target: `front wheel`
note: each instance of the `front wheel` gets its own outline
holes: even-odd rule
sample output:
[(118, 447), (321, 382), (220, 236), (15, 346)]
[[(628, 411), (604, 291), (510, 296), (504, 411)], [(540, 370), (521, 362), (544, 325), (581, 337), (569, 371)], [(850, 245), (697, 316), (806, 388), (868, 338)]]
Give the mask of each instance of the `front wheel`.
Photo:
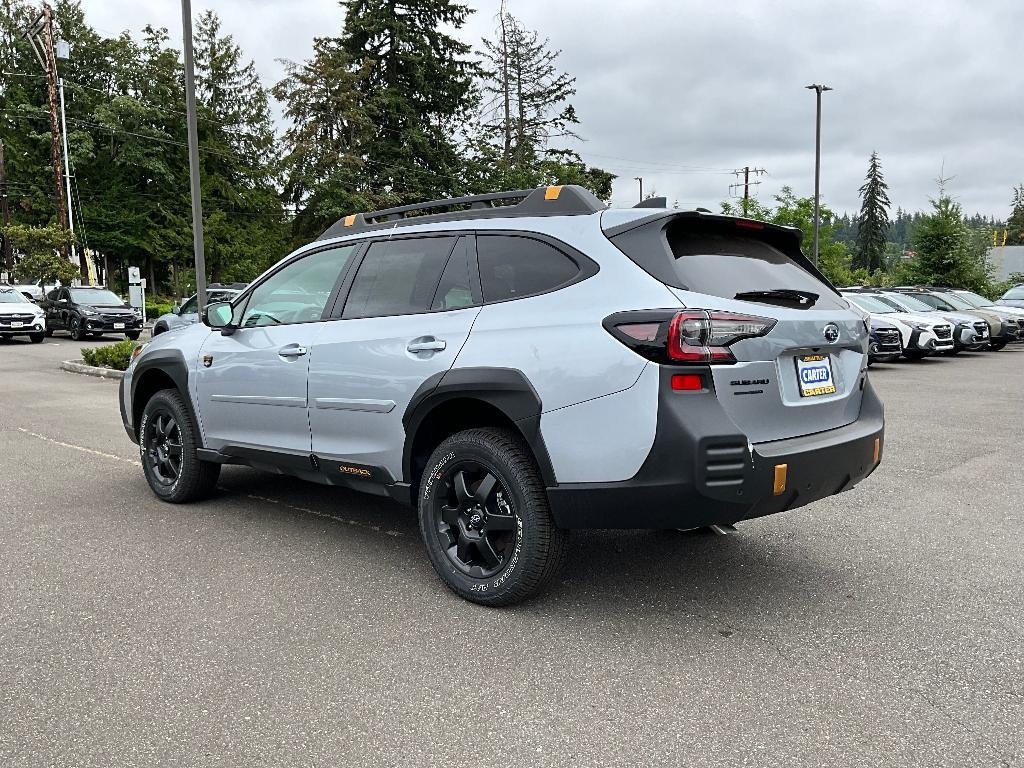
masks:
[(903, 356), (908, 360), (913, 361), (917, 361), (922, 359), (927, 356), (928, 352), (916, 351), (912, 350), (908, 350), (903, 352)]
[(140, 332), (129, 332), (125, 334), (127, 339), (134, 341), (138, 340), (140, 336)]
[(1006, 346), (1008, 342), (995, 342), (990, 344), (991, 351), (1000, 351)]
[(29, 335), (31, 343), (35, 344), (42, 343), (45, 337), (44, 333), (40, 332), (41, 333), (33, 333)]
[(554, 525), (541, 475), (521, 437), (511, 430), (488, 428), (463, 431), (444, 440), (429, 459), (419, 487), (418, 506), (421, 533), (433, 567), (451, 590), (469, 601), (490, 606), (512, 605), (536, 594), (548, 584), (563, 561), (567, 533)]
[(76, 317), (71, 322), (69, 331), (71, 339), (77, 342), (82, 340), (86, 335), (82, 327), (81, 320)]
[(139, 425), (139, 445), (145, 476), (154, 494), (162, 500), (171, 503), (183, 503), (198, 500), (208, 495), (214, 489), (220, 473), (220, 464), (200, 460), (197, 453), (200, 443), (198, 432), (183, 398), (176, 390), (167, 389), (156, 392), (146, 404)]

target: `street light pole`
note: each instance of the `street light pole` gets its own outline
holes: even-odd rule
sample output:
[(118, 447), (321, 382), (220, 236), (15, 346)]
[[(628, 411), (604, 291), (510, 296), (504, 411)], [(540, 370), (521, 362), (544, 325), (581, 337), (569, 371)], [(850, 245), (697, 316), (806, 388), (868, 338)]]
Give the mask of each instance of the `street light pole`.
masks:
[(816, 92), (816, 133), (815, 156), (815, 189), (813, 235), (813, 263), (817, 268), (819, 255), (820, 200), (820, 156), (821, 134), (821, 101), (822, 91), (834, 90), (829, 86), (820, 84), (812, 84), (805, 87)]
[(183, 50), (185, 73), (185, 86), (192, 215), (196, 286), (198, 298), (198, 308), (201, 313), (206, 305), (206, 280), (202, 209), (196, 111), (191, 8), (190, 0), (182, 0)]
[(644, 199), (643, 194), (643, 177), (635, 177), (633, 178), (639, 182), (639, 199), (642, 203)]

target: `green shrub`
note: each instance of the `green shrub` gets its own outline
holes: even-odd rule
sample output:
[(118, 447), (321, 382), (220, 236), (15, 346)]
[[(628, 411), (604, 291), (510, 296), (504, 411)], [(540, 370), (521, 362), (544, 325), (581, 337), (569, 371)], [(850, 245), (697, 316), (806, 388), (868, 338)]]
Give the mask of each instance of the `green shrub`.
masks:
[(161, 315), (166, 314), (171, 312), (173, 307), (173, 303), (156, 302), (156, 303), (146, 301), (146, 314), (147, 320), (154, 320)]
[(92, 366), (109, 368), (122, 371), (126, 370), (131, 360), (131, 355), (138, 342), (128, 339), (113, 344), (97, 347), (81, 348), (82, 357), (85, 363)]

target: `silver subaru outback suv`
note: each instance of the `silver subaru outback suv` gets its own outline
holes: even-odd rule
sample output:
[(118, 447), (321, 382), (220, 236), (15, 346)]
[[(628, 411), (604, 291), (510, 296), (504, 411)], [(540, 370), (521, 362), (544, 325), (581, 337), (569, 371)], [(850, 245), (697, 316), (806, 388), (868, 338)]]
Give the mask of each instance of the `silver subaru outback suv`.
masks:
[(577, 528), (686, 528), (724, 524), (789, 510), (850, 488), (874, 471), (882, 456), (884, 412), (867, 376), (868, 332), (864, 321), (800, 252), (800, 231), (746, 219), (656, 207), (610, 209), (581, 187), (558, 186), (434, 202), (347, 216), (262, 275), (234, 300), (208, 305), (201, 324), (157, 337), (136, 356), (123, 378), (120, 401), (125, 429), (140, 448), (145, 477), (158, 498), (175, 503), (197, 500), (213, 491), (222, 464), (245, 464), (310, 480), (388, 496), (416, 507), (427, 554), (442, 580), (457, 594), (484, 605), (508, 605), (533, 595), (553, 577), (565, 552), (567, 530)]

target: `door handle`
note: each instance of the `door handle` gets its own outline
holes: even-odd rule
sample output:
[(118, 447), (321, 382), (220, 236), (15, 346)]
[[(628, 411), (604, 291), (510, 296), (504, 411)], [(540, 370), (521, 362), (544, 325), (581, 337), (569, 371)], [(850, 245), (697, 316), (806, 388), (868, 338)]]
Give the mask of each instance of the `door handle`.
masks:
[(407, 347), (407, 351), (411, 353), (424, 352), (438, 352), (446, 349), (446, 341), (432, 338), (427, 340), (410, 342)]
[(279, 350), (278, 355), (285, 358), (296, 358), (307, 354), (307, 350), (305, 347), (292, 345), (293, 346), (287, 346)]

